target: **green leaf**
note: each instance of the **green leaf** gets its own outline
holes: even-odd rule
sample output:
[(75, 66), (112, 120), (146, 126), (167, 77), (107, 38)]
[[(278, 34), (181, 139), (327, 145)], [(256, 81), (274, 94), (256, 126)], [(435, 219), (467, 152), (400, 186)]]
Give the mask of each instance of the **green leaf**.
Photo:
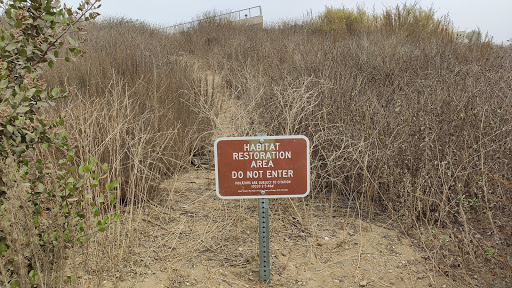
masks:
[(26, 96), (22, 93), (20, 93), (16, 95), (14, 99), (15, 101), (15, 103), (19, 103), (22, 102), (22, 101), (25, 97)]
[(26, 152), (26, 149), (23, 147), (17, 147), (12, 149), (16, 154), (18, 157), (25, 152)]
[(46, 21), (48, 21), (46, 22), (53, 21), (55, 18), (54, 14), (53, 16), (48, 14), (46, 14), (41, 18)]
[(41, 159), (37, 159), (35, 163), (35, 167), (37, 171), (41, 171), (43, 167), (42, 166), (42, 161)]
[(25, 93), (27, 94), (25, 95), (30, 96), (28, 97), (26, 97), (27, 101), (31, 99), (29, 98), (30, 97), (34, 95), (37, 91), (37, 89), (33, 88), (29, 90)]
[(2, 243), (0, 245), (0, 255), (3, 254), (9, 250), (7, 246), (6, 244), (5, 246), (5, 242), (4, 244), (2, 240)]
[(17, 46), (17, 43), (10, 43), (10, 45), (9, 43), (5, 49), (8, 51), (14, 50)]
[(8, 83), (8, 79), (4, 79), (0, 81), (0, 88), (3, 88), (7, 87)]
[(84, 175), (85, 174), (84, 169), (84, 165), (80, 165), (80, 167), (78, 167), (78, 172), (80, 175)]
[(35, 215), (34, 218), (33, 223), (34, 227), (35, 227), (37, 228), (40, 224), (38, 217), (38, 215)]
[(55, 61), (52, 60), (48, 61), (48, 65), (50, 68), (51, 70), (54, 66), (54, 62)]
[(32, 282), (35, 282), (36, 280), (36, 274), (35, 270), (31, 270), (29, 273), (29, 277), (31, 278)]
[(73, 37), (67, 36), (67, 39), (70, 45), (75, 46), (76, 46), (77, 42), (72, 38)]
[(5, 14), (8, 19), (12, 19), (12, 10), (13, 9), (9, 8), (5, 10)]
[(18, 113), (25, 113), (30, 110), (30, 108), (26, 106), (21, 106), (15, 111)]
[(18, 29), (22, 27), (23, 25), (23, 23), (19, 20), (17, 20), (14, 25), (14, 27)]
[(25, 57), (27, 57), (27, 50), (25, 49), (20, 49), (18, 52), (20, 56)]
[(120, 216), (120, 214), (118, 213), (116, 213), (113, 218), (112, 220), (114, 221), (114, 222), (119, 220)]
[(26, 133), (26, 139), (27, 143), (30, 143), (34, 142), (34, 141), (36, 137), (33, 133)]
[(54, 97), (58, 97), (60, 93), (60, 90), (57, 88), (53, 88), (51, 92), (51, 93)]
[(106, 184), (105, 187), (107, 191), (109, 191), (115, 188), (116, 187), (115, 183), (110, 182)]

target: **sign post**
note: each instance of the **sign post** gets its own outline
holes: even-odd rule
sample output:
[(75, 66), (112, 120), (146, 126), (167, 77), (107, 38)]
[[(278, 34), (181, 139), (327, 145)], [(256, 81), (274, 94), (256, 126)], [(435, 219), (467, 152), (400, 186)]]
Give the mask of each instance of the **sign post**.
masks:
[[(262, 198), (258, 200), (258, 205), (259, 227), (259, 258), (260, 262), (259, 273), (259, 280), (267, 284), (270, 284), (271, 267), (270, 262), (270, 256), (269, 249), (270, 251), (269, 216), (269, 198)], [(267, 133), (257, 133), (257, 136), (267, 136)], [(262, 195), (266, 194), (264, 190), (263, 189), (261, 193)]]
[(215, 159), (216, 193), (221, 199), (233, 199), (258, 198), (260, 280), (269, 285), (271, 272), (269, 245), (270, 241), (269, 232), (269, 198), (306, 197), (310, 191), (310, 173), (309, 140), (304, 136), (268, 136), (264, 133), (259, 133), (254, 137), (225, 137), (217, 139), (215, 143)]
[(259, 257), (260, 261), (259, 274), (259, 279), (265, 283), (269, 284), (271, 272), (269, 247), (270, 243), (269, 226), (269, 198), (262, 198), (258, 200), (259, 227)]

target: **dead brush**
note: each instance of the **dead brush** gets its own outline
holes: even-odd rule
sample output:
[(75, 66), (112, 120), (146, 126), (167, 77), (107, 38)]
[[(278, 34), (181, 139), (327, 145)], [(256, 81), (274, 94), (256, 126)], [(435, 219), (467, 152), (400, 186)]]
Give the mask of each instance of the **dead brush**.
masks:
[[(334, 207), (354, 203), (361, 215), (371, 218), (384, 213), (395, 219), (404, 232), (421, 241), (435, 268), (469, 285), (472, 280), (463, 275), (478, 273), (484, 277), (493, 270), (506, 271), (512, 235), (508, 224), (512, 219), (510, 187), (505, 184), (512, 182), (512, 89), (509, 84), (512, 76), (511, 50), (488, 43), (463, 44), (454, 42), (446, 22), (419, 18), (414, 8), (399, 8), (385, 12), (377, 29), (346, 35), (322, 32), (308, 21), (277, 27), (257, 28), (215, 23), (173, 35), (165, 35), (146, 26), (124, 21), (108, 21), (95, 27), (98, 36), (91, 35), (90, 57), (74, 67), (74, 74), (52, 76), (54, 81), (63, 81), (76, 86), (87, 105), (97, 105), (97, 120), (90, 120), (92, 116), (82, 117), (82, 130), (97, 138), (82, 149), (94, 151), (101, 147), (105, 158), (117, 165), (120, 173), (128, 176), (131, 195), (143, 196), (150, 183), (158, 182), (161, 170), (172, 173), (183, 167), (191, 152), (203, 149), (209, 142), (218, 111), (207, 102), (190, 101), (200, 90), (191, 65), (181, 60), (202, 64), (205, 70), (220, 74), (239, 112), (234, 125), (239, 136), (265, 132), (270, 135), (303, 134), (312, 140), (312, 164), (315, 176), (311, 199), (320, 194), (336, 194)], [(111, 87), (114, 95), (118, 105), (103, 99)], [(114, 109), (121, 109), (115, 125), (108, 123)], [(504, 272), (489, 281), (505, 284), (507, 276)], [(467, 274), (452, 273), (464, 268)], [(431, 28), (422, 35), (424, 24)], [(74, 114), (89, 110), (80, 107)], [(121, 243), (125, 234), (118, 232)], [(207, 46), (204, 39), (213, 39)], [(431, 231), (446, 231), (442, 235)]]
[(89, 242), (86, 249), (76, 254), (84, 256), (69, 262), (76, 267), (82, 267), (85, 275), (95, 275), (92, 285), (97, 285), (106, 277), (120, 277), (126, 267), (117, 265), (129, 256), (128, 251), (139, 243), (134, 229), (139, 223), (141, 208), (147, 203), (161, 197), (159, 185), (166, 179), (188, 167), (192, 155), (203, 148), (206, 131), (211, 130), (207, 122), (203, 121), (190, 105), (185, 92), (193, 86), (190, 81), (195, 73), (194, 62), (183, 61), (169, 41), (169, 36), (144, 24), (130, 21), (109, 19), (91, 26), (88, 36), (88, 54), (76, 62), (49, 72), (46, 77), (50, 85), (67, 85), (72, 91), (70, 97), (58, 107), (58, 111), (64, 111), (69, 124), (68, 130), (70, 134), (81, 139), (76, 148), (78, 155), (91, 155), (101, 163), (108, 163), (112, 172), (106, 179), (120, 178), (121, 185), (116, 189), (117, 205), (108, 208), (123, 215), (120, 224), (109, 227), (107, 233)]
[[(199, 29), (187, 35), (189, 52), (207, 61), (212, 68), (221, 66), (224, 75), (243, 106), (255, 108), (244, 112), (254, 128), (245, 133), (264, 131), (270, 135), (303, 134), (314, 140), (312, 154), (316, 177), (313, 193), (340, 193), (351, 203), (358, 203), (369, 218), (377, 212), (398, 216), (405, 233), (422, 233), (417, 227), (432, 229), (448, 229), (452, 245), (441, 246), (444, 251), (433, 258), (434, 267), (443, 271), (451, 270), (453, 253), (459, 256), (464, 268), (472, 271), (476, 263), (486, 263), (497, 269), (506, 269), (507, 244), (512, 236), (505, 226), (511, 219), (509, 186), (512, 157), (511, 87), (512, 67), (502, 60), (510, 56), (510, 49), (485, 42), (466, 45), (454, 42), (447, 19), (434, 19), (427, 13), (423, 19), (414, 5), (386, 10), (377, 26), (382, 28), (349, 35), (321, 32), (306, 22), (263, 29), (235, 28), (218, 29), (212, 32), (219, 40), (215, 46), (205, 49), (198, 41), (207, 36)], [(496, 246), (504, 249), (490, 256), (485, 254), (483, 246)], [(298, 85), (306, 79), (317, 79), (304, 86)], [(300, 106), (301, 101), (311, 101), (314, 105)], [(471, 246), (458, 255), (458, 247)], [(472, 199), (474, 204), (459, 199)], [(428, 244), (425, 249), (437, 250)], [(506, 281), (504, 277), (492, 281)], [(484, 239), (475, 238), (476, 233)]]

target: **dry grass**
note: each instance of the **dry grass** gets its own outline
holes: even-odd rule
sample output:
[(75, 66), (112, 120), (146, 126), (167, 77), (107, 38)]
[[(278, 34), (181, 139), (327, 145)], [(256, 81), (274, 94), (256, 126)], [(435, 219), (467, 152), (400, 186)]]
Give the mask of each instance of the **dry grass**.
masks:
[[(478, 270), (487, 267), (507, 269), (511, 231), (507, 224), (511, 219), (510, 203), (511, 157), (511, 116), (512, 107), (510, 82), (512, 70), (510, 49), (486, 43), (465, 45), (454, 42), (451, 37), (432, 37), (428, 34), (411, 37), (399, 29), (362, 33), (351, 36), (321, 32), (307, 24), (295, 24), (280, 28), (258, 29), (211, 26), (186, 32), (180, 35), (187, 41), (188, 52), (210, 64), (209, 69), (224, 76), (233, 98), (241, 100), (241, 107), (255, 107), (242, 116), (251, 124), (242, 134), (250, 135), (263, 130), (271, 135), (303, 134), (312, 139), (315, 177), (314, 193), (334, 193), (343, 195), (347, 201), (364, 206), (369, 218), (376, 212), (398, 215), (405, 231), (412, 234), (424, 227), (424, 236), (433, 240), (424, 244), (438, 267), (447, 271), (461, 267)], [(450, 245), (439, 246), (441, 236), (431, 231), (445, 231), (443, 237), (450, 240)], [(214, 46), (201, 45), (204, 39), (212, 39)], [(488, 256), (490, 249), (501, 252)]]
[(69, 258), (70, 271), (79, 269), (86, 275), (98, 275), (94, 282), (101, 281), (101, 276), (116, 272), (117, 278), (124, 271), (117, 266), (137, 243), (138, 239), (136, 233), (142, 207), (151, 199), (159, 196), (159, 186), (164, 180), (189, 167), (193, 155), (203, 154), (211, 137), (210, 120), (199, 115), (194, 106), (193, 95), (201, 96), (201, 83), (202, 75), (198, 73), (197, 61), (184, 59), (169, 43), (169, 36), (142, 23), (119, 19), (106, 21), (89, 26), (88, 54), (76, 62), (60, 65), (46, 75), (49, 85), (68, 85), (71, 91), (70, 99), (58, 104), (56, 111), (66, 112), (69, 133), (77, 141), (77, 159), (92, 156), (111, 167), (111, 174), (104, 180), (111, 180), (115, 177), (121, 177), (121, 185), (116, 189), (118, 204), (103, 212), (118, 212), (123, 215), (121, 223), (113, 225), (103, 234), (90, 241), (82, 251), (72, 254), (82, 256), (77, 259)]
[(72, 87), (73, 92), (68, 101), (58, 108), (66, 111), (70, 126), (70, 133), (79, 139), (79, 155), (93, 155), (102, 162), (109, 163), (113, 169), (113, 174), (121, 177), (122, 200), (132, 203), (137, 200), (142, 200), (151, 195), (162, 179), (187, 166), (191, 155), (202, 149), (199, 135), (209, 130), (200, 120), (190, 103), (191, 98), (184, 92), (194, 87), (197, 76), (194, 64), (182, 60), (167, 42), (169, 37), (143, 24), (124, 20), (109, 20), (90, 27), (90, 39), (88, 43), (88, 54), (77, 62), (69, 65), (62, 65), (48, 76), (48, 81), (53, 84), (66, 84)]
[[(435, 31), (444, 35), (450, 31), (441, 29), (422, 34), (416, 30), (413, 38), (395, 25), (393, 29), (378, 29), (346, 34), (324, 32), (308, 22), (265, 28), (239, 27), (226, 23), (208, 23), (177, 34), (167, 35), (143, 24), (122, 20), (109, 20), (91, 27), (88, 56), (48, 76), (51, 83), (65, 83), (76, 86), (76, 91), (64, 108), (69, 111), (73, 133), (80, 138), (80, 152), (94, 155), (114, 167), (114, 172), (123, 179), (120, 196), (132, 205), (138, 200), (162, 198), (155, 187), (161, 180), (186, 167), (192, 155), (207, 151), (221, 109), (217, 99), (201, 86), (202, 71), (208, 71), (221, 78), (229, 100), (234, 98), (239, 114), (235, 127), (239, 136), (265, 132), (270, 135), (303, 134), (311, 140), (314, 177), (312, 200), (331, 194), (351, 205), (358, 206), (367, 218), (384, 214), (399, 220), (399, 226), (428, 251), (435, 267), (455, 279), (460, 268), (490, 276), (489, 283), (504, 281), (510, 274), (491, 274), (495, 271), (511, 271), (511, 242), (512, 124), (512, 49), (487, 43), (462, 44), (454, 42), (451, 37), (431, 37)], [(404, 13), (412, 22), (404, 27), (422, 27), (412, 11), (396, 9), (385, 12), (382, 19), (391, 16), (390, 25)], [(121, 235), (116, 241), (126, 242)]]

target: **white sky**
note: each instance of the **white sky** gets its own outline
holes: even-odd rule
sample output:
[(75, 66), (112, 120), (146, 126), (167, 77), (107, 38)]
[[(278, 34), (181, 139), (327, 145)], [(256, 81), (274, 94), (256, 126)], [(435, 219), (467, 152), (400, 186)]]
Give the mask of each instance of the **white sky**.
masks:
[[(102, 0), (102, 6), (98, 12), (107, 16), (119, 16), (127, 18), (140, 20), (157, 25), (167, 26), (192, 20), (204, 12), (215, 10), (219, 12), (229, 12), (260, 5), (262, 6), (264, 22), (276, 22), (282, 20), (298, 19), (310, 12), (317, 15), (324, 10), (326, 6), (338, 8), (342, 7), (353, 8), (362, 3), (369, 11), (374, 7), (378, 13), (385, 7), (400, 5), (406, 1), (394, 0), (368, 0), (364, 1), (352, 0), (335, 1), (331, 0), (182, 0), (178, 1), (160, 0)], [(457, 30), (469, 30), (480, 28), (483, 34), (487, 32), (492, 36), (495, 42), (509, 44), (508, 40), (512, 38), (512, 0), (488, 0), (484, 1), (470, 0), (418, 0), (419, 5), (424, 8), (433, 7), (437, 12), (439, 17), (448, 13)], [(76, 7), (81, 0), (60, 0), (70, 6)]]

